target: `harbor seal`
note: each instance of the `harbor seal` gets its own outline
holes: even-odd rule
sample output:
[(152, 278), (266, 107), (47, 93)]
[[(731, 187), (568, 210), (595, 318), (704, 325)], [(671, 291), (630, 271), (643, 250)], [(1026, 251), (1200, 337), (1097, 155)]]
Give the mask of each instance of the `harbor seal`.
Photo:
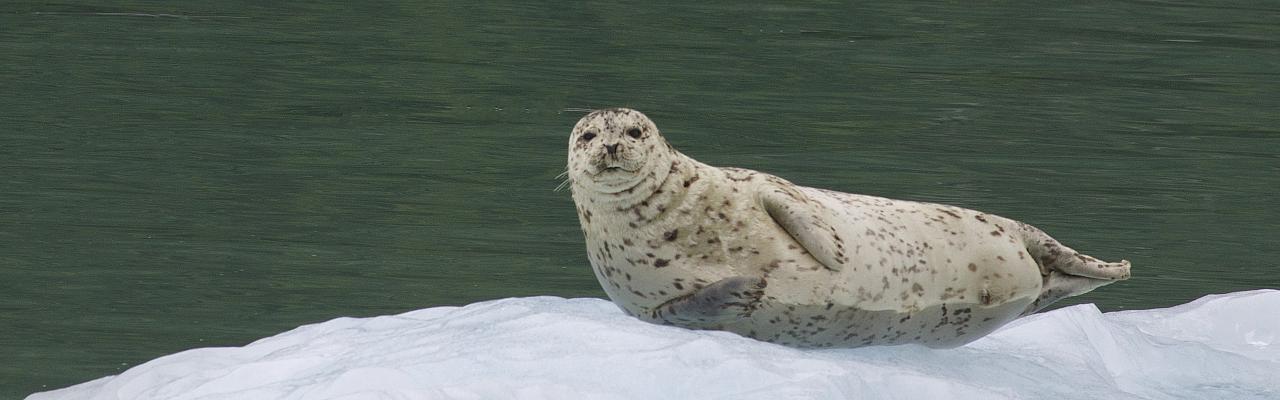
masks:
[(944, 349), (968, 343), (1023, 315), (1034, 313), (1052, 302), (1130, 277), (1129, 261), (1106, 262), (1073, 251), (1031, 225), (987, 213), (946, 205), (889, 199), (800, 186), (773, 175), (745, 169), (711, 167), (681, 153), (665, 140), (654, 123), (639, 111), (619, 108), (593, 111), (577, 122), (569, 139), (567, 173), (593, 271), (610, 299), (627, 313), (647, 321), (696, 329), (724, 330), (765, 341), (805, 348), (846, 347), (916, 343)]

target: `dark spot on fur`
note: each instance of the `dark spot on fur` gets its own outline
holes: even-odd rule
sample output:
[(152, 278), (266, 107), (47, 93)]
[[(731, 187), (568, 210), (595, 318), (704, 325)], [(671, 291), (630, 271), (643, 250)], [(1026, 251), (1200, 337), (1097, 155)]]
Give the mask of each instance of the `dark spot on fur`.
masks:
[(668, 266), (669, 262), (669, 260), (659, 258), (655, 260), (653, 264), (655, 268), (660, 268)]
[(775, 270), (780, 267), (780, 260), (779, 260), (774, 259), (765, 269), (765, 273)]

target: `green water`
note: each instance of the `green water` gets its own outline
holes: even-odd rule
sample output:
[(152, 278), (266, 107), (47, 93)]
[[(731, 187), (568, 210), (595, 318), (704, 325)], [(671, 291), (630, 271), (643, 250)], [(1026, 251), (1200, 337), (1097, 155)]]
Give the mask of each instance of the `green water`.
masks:
[(765, 170), (806, 185), (970, 207), (1028, 221), (1095, 257), (1132, 260), (1135, 278), (1075, 299), (1112, 310), (1171, 306), (1211, 293), (1280, 287), (1280, 211), (1280, 4), (1273, 2), (1086, 2), (815, 5), (657, 2), (621, 4), (519, 4), (412, 2), (111, 1), (92, 6), (18, 0), (0, 6), (0, 399), (112, 375), (148, 359), (194, 347), (236, 346), (304, 324), (342, 316), (368, 316), (514, 296), (603, 296), (589, 269), (569, 193), (552, 191), (562, 170), (568, 131), (584, 108), (627, 105), (649, 113), (678, 148), (705, 162)]

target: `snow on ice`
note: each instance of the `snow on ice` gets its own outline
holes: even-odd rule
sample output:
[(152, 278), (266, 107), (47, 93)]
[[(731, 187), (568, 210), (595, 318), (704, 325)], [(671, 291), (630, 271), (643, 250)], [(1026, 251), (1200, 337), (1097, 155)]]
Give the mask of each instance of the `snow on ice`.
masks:
[(724, 332), (696, 331), (645, 323), (622, 314), (613, 304), (601, 299), (515, 298), (483, 302), (461, 307), (437, 307), (391, 316), (339, 319), (302, 327), (240, 347), (194, 349), (152, 360), (123, 373), (59, 390), (34, 394), (29, 400), (77, 399), (773, 399), (1280, 399), (1280, 290), (1262, 290), (1210, 296), (1174, 308), (1103, 313), (1091, 305), (1077, 305), (1023, 318), (978, 341), (957, 349), (935, 350), (917, 346), (876, 347), (838, 350), (801, 350), (755, 341)]

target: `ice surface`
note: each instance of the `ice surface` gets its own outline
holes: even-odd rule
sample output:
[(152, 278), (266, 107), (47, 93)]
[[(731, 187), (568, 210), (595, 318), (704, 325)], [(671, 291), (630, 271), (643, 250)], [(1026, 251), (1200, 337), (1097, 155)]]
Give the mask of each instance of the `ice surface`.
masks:
[(1101, 313), (1093, 305), (1078, 305), (1020, 319), (985, 338), (958, 349), (933, 350), (917, 346), (879, 347), (843, 350), (800, 350), (759, 342), (723, 332), (697, 331), (647, 324), (626, 316), (610, 303), (600, 299), (513, 298), (371, 318), (342, 318), (299, 328), (240, 347), (195, 349), (159, 358), (112, 376), (55, 391), (34, 394), (29, 399), (717, 399), (1039, 399), (1280, 399), (1280, 290), (1260, 290), (1211, 296), (1169, 309)]

